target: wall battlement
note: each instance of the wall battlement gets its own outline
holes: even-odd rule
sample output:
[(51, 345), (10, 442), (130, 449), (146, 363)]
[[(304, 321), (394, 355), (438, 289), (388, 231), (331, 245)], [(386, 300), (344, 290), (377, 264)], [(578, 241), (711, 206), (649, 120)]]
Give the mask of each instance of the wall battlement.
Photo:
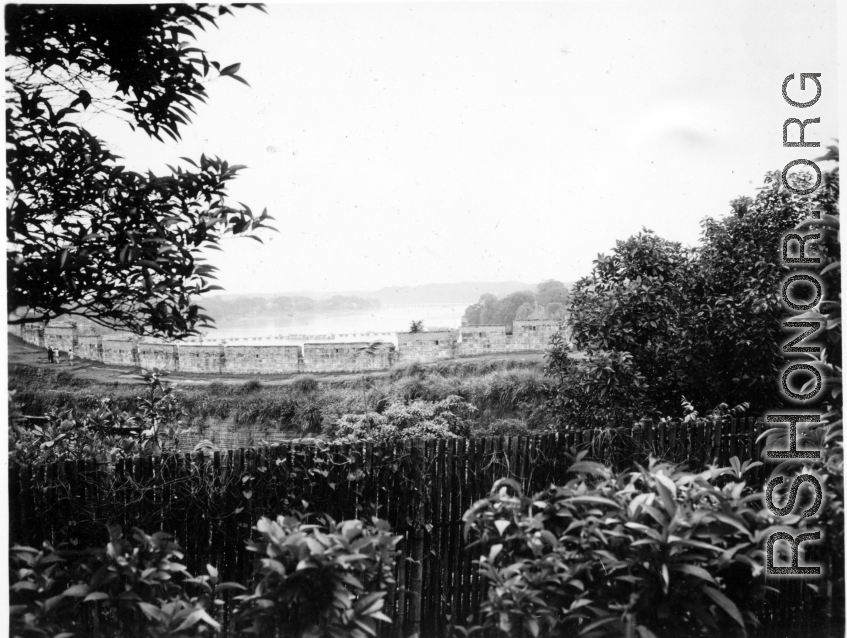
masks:
[(111, 365), (204, 374), (278, 374), (320, 372), (345, 372), (385, 370), (397, 365), (418, 362), (424, 363), (452, 359), (457, 357), (514, 352), (534, 352), (547, 350), (551, 336), (559, 330), (559, 322), (551, 320), (515, 320), (512, 333), (508, 333), (504, 325), (463, 325), (460, 329), (412, 333), (397, 333), (398, 346), (382, 341), (368, 352), (362, 352), (370, 343), (365, 341), (317, 343), (306, 343), (302, 346), (273, 344), (238, 345), (233, 344), (172, 343), (135, 337), (103, 336), (81, 334), (74, 322), (64, 322), (42, 326), (28, 325), (9, 328), (26, 342), (44, 348), (51, 346), (67, 352), (72, 348), (78, 357)]

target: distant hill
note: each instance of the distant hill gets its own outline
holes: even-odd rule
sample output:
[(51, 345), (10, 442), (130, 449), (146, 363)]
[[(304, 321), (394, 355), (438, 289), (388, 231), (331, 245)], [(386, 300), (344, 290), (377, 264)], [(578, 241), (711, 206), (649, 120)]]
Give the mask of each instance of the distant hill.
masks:
[(403, 286), (385, 287), (378, 290), (362, 291), (335, 291), (331, 292), (299, 291), (274, 293), (226, 294), (210, 296), (209, 299), (219, 299), (231, 301), (240, 297), (249, 297), (269, 299), (282, 296), (307, 297), (317, 300), (329, 299), (334, 296), (345, 296), (379, 300), (383, 306), (411, 304), (470, 303), (475, 303), (484, 293), (490, 293), (499, 297), (519, 291), (534, 290), (536, 285), (513, 281), (505, 282), (473, 282), (430, 284), (415, 286)]

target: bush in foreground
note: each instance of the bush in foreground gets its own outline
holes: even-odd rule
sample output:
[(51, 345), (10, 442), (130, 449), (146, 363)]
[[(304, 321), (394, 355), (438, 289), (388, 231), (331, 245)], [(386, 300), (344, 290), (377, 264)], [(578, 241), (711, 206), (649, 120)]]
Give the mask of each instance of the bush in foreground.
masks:
[(181, 549), (162, 531), (149, 536), (136, 528), (131, 542), (123, 538), (118, 527), (110, 529), (111, 541), (104, 547), (81, 551), (55, 550), (46, 543), (41, 549), (16, 546), (11, 548), (10, 627), (14, 638), (34, 638), (82, 636), (165, 636), (185, 638), (218, 634), (222, 627), (220, 613), (225, 591), (241, 591), (231, 622), (236, 635), (329, 636), (360, 638), (375, 634), (376, 620), (391, 622), (381, 611), (388, 588), (392, 586), (395, 548), (401, 537), (392, 535), (387, 523), (374, 519), (371, 525), (355, 519), (338, 523), (325, 517), (322, 525), (306, 524), (298, 515), (273, 519), (261, 518), (255, 526), (261, 537), (248, 545), (258, 556), (251, 590), (239, 583), (220, 583), (218, 571), (208, 564), (207, 574), (193, 577), (182, 563)]
[[(571, 467), (578, 476), (566, 484), (529, 497), (520, 493), (519, 484), (504, 478), (496, 483), (489, 497), (476, 503), (465, 515), (465, 533), (481, 546), (480, 570), (490, 582), (489, 596), (480, 609), (481, 626), (501, 635), (564, 636), (598, 636), (681, 637), (709, 635), (742, 636), (757, 623), (753, 610), (765, 591), (762, 577), (764, 540), (773, 529), (767, 511), (760, 512), (761, 493), (750, 494), (741, 476), (752, 464), (736, 468), (713, 468), (695, 475), (668, 464), (652, 461), (648, 467), (615, 475), (602, 464), (580, 460)], [(473, 628), (459, 628), (466, 635)]]
[(387, 522), (377, 520), (373, 526), (364, 525), (361, 520), (349, 520), (337, 524), (327, 517), (324, 522), (328, 532), (324, 533), (315, 525), (304, 525), (299, 518), (279, 516), (276, 520), (261, 518), (255, 528), (262, 534), (260, 539), (249, 543), (248, 548), (258, 555), (255, 587), (252, 593), (240, 596), (241, 604), (236, 614), (235, 625), (255, 635), (320, 636), (363, 638), (376, 635), (376, 620), (391, 622), (382, 612), (386, 592), (394, 584), (393, 573), (395, 547), (402, 537), (392, 535)]

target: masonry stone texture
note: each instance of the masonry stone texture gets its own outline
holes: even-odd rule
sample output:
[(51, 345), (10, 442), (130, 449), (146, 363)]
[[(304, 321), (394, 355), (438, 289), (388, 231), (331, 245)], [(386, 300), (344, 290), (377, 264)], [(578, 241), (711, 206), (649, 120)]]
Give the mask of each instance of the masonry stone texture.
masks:
[(463, 357), (512, 352), (535, 352), (547, 350), (551, 338), (560, 328), (559, 322), (552, 320), (514, 320), (511, 334), (504, 325), (463, 325), (460, 329), (412, 333), (397, 333), (397, 347), (392, 343), (380, 342), (371, 349), (368, 342), (344, 342), (306, 343), (302, 346), (271, 344), (251, 345), (187, 343), (173, 343), (130, 336), (100, 336), (80, 333), (73, 322), (56, 323), (45, 326), (26, 325), (12, 330), (26, 342), (44, 348), (51, 346), (66, 352), (73, 349), (78, 358), (117, 366), (203, 374), (291, 374), (311, 372), (350, 372), (384, 370), (394, 366), (417, 362), (426, 363)]
[(457, 331), (437, 331), (434, 332), (398, 333), (398, 362), (408, 363), (413, 362), (430, 362), (455, 358), (457, 351)]
[(138, 344), (138, 352), (140, 367), (147, 369), (156, 369), (173, 372), (178, 370), (178, 349), (176, 345), (150, 342), (143, 342)]
[(293, 345), (258, 345), (254, 346), (238, 345), (227, 345), (224, 349), (225, 368), (228, 373), (249, 374), (263, 374), (296, 373), (300, 371), (301, 350), (299, 346)]

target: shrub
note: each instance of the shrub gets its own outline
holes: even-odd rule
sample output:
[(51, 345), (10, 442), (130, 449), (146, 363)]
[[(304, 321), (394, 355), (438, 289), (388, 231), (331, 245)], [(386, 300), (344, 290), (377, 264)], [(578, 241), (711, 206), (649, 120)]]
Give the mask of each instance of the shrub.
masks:
[(388, 588), (394, 584), (393, 569), (397, 544), (403, 537), (393, 535), (386, 522), (373, 518), (373, 525), (366, 525), (360, 520), (349, 520), (336, 524), (330, 517), (324, 517), (324, 526), (303, 524), (299, 516), (279, 517), (275, 520), (262, 517), (255, 527), (262, 537), (248, 543), (248, 549), (257, 554), (254, 592), (239, 597), (241, 603), (236, 613), (235, 623), (238, 628), (247, 629), (257, 635), (363, 637), (376, 634), (376, 620), (391, 622), (381, 611)]
[(579, 361), (570, 356), (571, 349), (559, 332), (552, 339), (552, 345), (547, 354), (546, 374), (551, 378), (546, 408), (559, 427), (572, 428), (577, 426), (586, 428), (630, 426), (643, 417), (658, 415), (647, 402), (646, 393), (647, 383), (645, 378), (637, 369), (629, 352), (595, 351), (584, 361)]
[(316, 392), (319, 388), (319, 383), (316, 378), (310, 375), (302, 375), (294, 379), (291, 384), (293, 390), (301, 394), (310, 394)]
[(250, 394), (259, 391), (263, 387), (261, 382), (257, 380), (253, 379), (244, 383), (239, 389), (239, 394)]
[(352, 439), (367, 438), (381, 441), (416, 437), (429, 438), (434, 437), (451, 438), (470, 435), (469, 419), (476, 413), (476, 408), (455, 395), (438, 402), (416, 401), (407, 404), (399, 402), (392, 403), (380, 414), (355, 415), (347, 414), (337, 421), (334, 434), (339, 437)]
[(320, 432), (323, 421), (323, 414), (321, 406), (318, 402), (307, 399), (297, 403), (295, 410), (295, 421), (300, 431), (304, 433), (315, 433)]
[(446, 377), (436, 373), (428, 375), (422, 382), (420, 398), (430, 401), (439, 401), (444, 399), (448, 396), (457, 394), (462, 382), (458, 377)]
[(392, 389), (392, 394), (398, 399), (402, 401), (410, 401), (421, 398), (425, 391), (424, 383), (421, 378), (414, 376), (411, 376), (402, 378), (395, 383)]
[(515, 412), (521, 404), (543, 396), (542, 385), (542, 375), (536, 370), (513, 369), (491, 372), (480, 379), (480, 383), (473, 385), (473, 402), (482, 409), (486, 409), (498, 415), (504, 415)]
[(425, 373), (423, 366), (418, 362), (411, 362), (404, 367), (403, 374), (404, 377), (413, 377), (422, 378)]
[(274, 394), (267, 394), (261, 395), (255, 394), (240, 401), (233, 406), (233, 418), (236, 425), (272, 424), (278, 427), (289, 424), (297, 416), (297, 403), (286, 395)]
[(16, 419), (10, 420), (9, 458), (20, 464), (96, 458), (101, 460), (111, 456), (151, 455), (176, 450), (179, 444), (178, 433), (182, 429), (184, 415), (173, 393), (173, 389), (157, 371), (144, 371), (143, 378), (146, 385), (146, 395), (135, 397), (131, 413), (114, 406), (109, 399), (101, 399), (94, 409), (77, 417), (71, 409), (53, 409), (48, 411), (43, 422), (30, 428)]
[[(480, 547), (480, 570), (490, 582), (489, 597), (480, 608), (482, 625), (497, 634), (518, 635), (523, 631), (535, 636), (601, 636), (680, 637), (709, 635), (740, 636), (757, 622), (752, 610), (764, 593), (762, 551), (773, 518), (752, 504), (761, 502), (761, 493), (744, 496), (746, 486), (739, 474), (753, 466), (717, 469), (713, 467), (700, 474), (687, 473), (674, 466), (652, 460), (648, 467), (615, 475), (601, 464), (581, 460), (584, 452), (570, 469), (578, 475), (566, 484), (530, 497), (522, 495), (516, 482), (503, 478), (495, 484), (490, 496), (474, 505), (464, 516), (466, 536), (470, 535)], [(736, 479), (718, 488), (715, 479), (730, 474)]]
[(228, 394), (229, 390), (226, 384), (219, 381), (214, 381), (208, 385), (208, 393), (211, 395), (216, 395), (218, 396)]
[(80, 552), (55, 551), (47, 544), (40, 550), (28, 547), (11, 547), (11, 564), (19, 568), (13, 573), (10, 591), (10, 616), (12, 635), (29, 638), (63, 635), (98, 635), (196, 636), (213, 634), (221, 624), (212, 617), (218, 594), (227, 589), (244, 587), (231, 583), (218, 583), (216, 569), (209, 567), (209, 575), (192, 578), (180, 561), (183, 554), (166, 533), (158, 532), (151, 536), (134, 529), (133, 544), (122, 538), (119, 528), (110, 528), (111, 541), (106, 547)]
[[(45, 542), (44, 548), (11, 547), (10, 635), (23, 638), (54, 638), (58, 636), (171, 636), (175, 638), (216, 635), (222, 627), (218, 615), (224, 591), (248, 591), (239, 583), (220, 583), (217, 569), (207, 564), (207, 575), (193, 577), (182, 563), (183, 553), (164, 531), (149, 535), (135, 528), (131, 542), (123, 538), (117, 526), (109, 529), (110, 541), (106, 546), (83, 551), (55, 550)], [(375, 620), (389, 621), (381, 611), (388, 588), (394, 585), (393, 574), (397, 543), (403, 538), (392, 534), (387, 523), (374, 518), (371, 523), (351, 519), (337, 524), (327, 517), (322, 525), (306, 524), (297, 516), (260, 519), (255, 528), (262, 537), (248, 543), (248, 549), (257, 554), (253, 590), (236, 598), (239, 602), (231, 620), (237, 630), (268, 635), (362, 637), (375, 634)]]

